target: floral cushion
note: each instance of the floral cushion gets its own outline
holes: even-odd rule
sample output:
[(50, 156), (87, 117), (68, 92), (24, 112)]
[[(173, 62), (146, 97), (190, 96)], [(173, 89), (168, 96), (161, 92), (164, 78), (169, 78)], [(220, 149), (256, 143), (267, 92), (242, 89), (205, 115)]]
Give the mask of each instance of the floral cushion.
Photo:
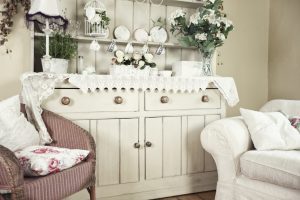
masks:
[(295, 128), (300, 132), (300, 116), (296, 116), (298, 117), (293, 117), (289, 119), (291, 123), (291, 125)]
[(15, 154), (19, 160), (22, 167), (24, 171), (24, 176), (42, 176), (50, 174), (59, 172), (66, 169), (70, 168), (77, 164), (81, 162), (88, 156), (89, 152), (88, 150), (68, 149), (55, 147), (45, 146), (32, 146), (24, 149), (20, 151), (15, 152)]

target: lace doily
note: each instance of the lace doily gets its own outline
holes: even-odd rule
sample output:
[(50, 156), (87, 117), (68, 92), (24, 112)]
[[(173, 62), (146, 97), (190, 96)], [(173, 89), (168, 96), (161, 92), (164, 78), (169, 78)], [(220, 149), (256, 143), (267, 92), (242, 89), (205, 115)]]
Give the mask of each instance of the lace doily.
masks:
[(152, 91), (157, 90), (161, 91), (163, 90), (177, 93), (180, 92), (198, 92), (206, 90), (209, 84), (213, 83), (219, 90), (226, 100), (229, 106), (235, 106), (239, 101), (237, 89), (233, 78), (229, 77), (194, 77), (190, 78), (172, 77), (118, 77), (107, 75), (86, 75), (70, 74), (60, 75), (45, 73), (29, 73), (23, 75), (21, 79), (23, 87), (21, 97), (22, 103), (26, 104), (26, 111), (31, 122), (36, 125), (41, 137), (42, 143), (43, 144), (51, 143), (52, 141), (43, 122), (41, 115), (42, 111), (41, 106), (42, 102), (54, 93), (55, 86), (59, 83), (61, 83), (68, 79), (68, 82), (72, 85), (80, 89), (85, 93), (89, 92), (95, 92), (96, 90), (113, 89), (123, 89), (127, 90), (132, 89), (145, 91), (146, 90), (150, 90)]

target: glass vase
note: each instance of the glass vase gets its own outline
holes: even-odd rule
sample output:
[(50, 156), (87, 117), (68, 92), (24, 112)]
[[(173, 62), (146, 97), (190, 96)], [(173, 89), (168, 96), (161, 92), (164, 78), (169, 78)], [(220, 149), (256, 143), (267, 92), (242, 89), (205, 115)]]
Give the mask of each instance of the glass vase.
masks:
[(212, 63), (213, 53), (212, 53), (208, 55), (203, 55), (202, 58), (202, 75), (205, 76), (211, 76), (215, 75), (213, 73), (213, 67)]

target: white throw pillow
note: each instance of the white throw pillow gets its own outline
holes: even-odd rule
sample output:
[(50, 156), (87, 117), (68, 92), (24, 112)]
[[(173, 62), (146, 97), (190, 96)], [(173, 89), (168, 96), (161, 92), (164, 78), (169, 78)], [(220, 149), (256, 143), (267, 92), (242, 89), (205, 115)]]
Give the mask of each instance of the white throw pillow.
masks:
[(257, 150), (289, 150), (300, 149), (300, 136), (297, 130), (293, 127), (291, 125), (289, 121), (282, 113), (278, 112), (274, 112), (264, 113), (245, 109), (241, 108), (240, 110), (242, 117), (243, 115), (244, 120), (248, 127), (254, 145)]
[(19, 160), (22, 167), (24, 171), (25, 176), (42, 176), (59, 172), (66, 169), (70, 168), (77, 164), (81, 162), (88, 156), (89, 152), (88, 150), (69, 149), (47, 146), (32, 146), (24, 149), (15, 153), (16, 156)]
[(24, 115), (20, 111), (20, 102), (18, 96), (15, 96), (0, 102), (0, 145), (4, 146), (12, 151), (16, 151), (32, 145), (39, 145), (39, 141), (40, 141), (38, 133), (32, 124), (28, 122)]

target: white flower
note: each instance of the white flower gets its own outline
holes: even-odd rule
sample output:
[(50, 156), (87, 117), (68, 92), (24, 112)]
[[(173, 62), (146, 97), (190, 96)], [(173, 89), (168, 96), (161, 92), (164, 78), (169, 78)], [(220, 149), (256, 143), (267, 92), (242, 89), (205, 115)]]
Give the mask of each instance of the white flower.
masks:
[(215, 2), (215, 0), (203, 0), (203, 2), (208, 3), (206, 2), (211, 2), (213, 5)]
[(122, 50), (117, 50), (115, 54), (117, 58), (123, 58), (124, 56), (124, 52), (120, 51)]
[(194, 13), (192, 16), (191, 14), (190, 20), (190, 24), (198, 25), (197, 24), (199, 23), (200, 17), (199, 13), (198, 12)]
[(200, 33), (202, 34), (199, 33), (195, 35), (195, 39), (202, 41), (208, 40), (207, 39), (207, 34), (205, 33)]
[(133, 55), (133, 59), (136, 60), (140, 60), (141, 59), (141, 55), (138, 53), (134, 53)]
[(209, 23), (214, 24), (216, 23), (216, 18), (215, 14), (212, 14), (212, 13), (208, 15), (204, 15), (202, 19), (205, 20), (207, 20)]
[(129, 60), (129, 56), (127, 54), (124, 58), (124, 60)]
[(101, 15), (96, 14), (89, 22), (92, 24), (100, 24), (102, 19), (100, 16)]
[(148, 62), (152, 62), (152, 61), (154, 57), (152, 54), (148, 53), (144, 55), (144, 56), (147, 61)]
[(145, 64), (145, 62), (141, 60), (142, 61), (139, 61), (138, 65), (140, 66), (138, 67), (143, 67)]
[(226, 39), (225, 35), (222, 33), (218, 32), (217, 34), (217, 38), (218, 38), (223, 41)]
[(118, 63), (122, 63), (124, 61), (123, 57), (118, 57), (117, 60)]
[(228, 19), (224, 17), (223, 16), (220, 20), (220, 22), (224, 23), (226, 28), (228, 28), (233, 25), (232, 21), (231, 21)]
[(171, 15), (169, 19), (171, 25), (176, 25), (176, 23), (175, 19), (179, 17), (183, 17), (187, 14), (186, 13), (184, 10), (180, 9), (176, 10), (175, 12), (171, 13)]

